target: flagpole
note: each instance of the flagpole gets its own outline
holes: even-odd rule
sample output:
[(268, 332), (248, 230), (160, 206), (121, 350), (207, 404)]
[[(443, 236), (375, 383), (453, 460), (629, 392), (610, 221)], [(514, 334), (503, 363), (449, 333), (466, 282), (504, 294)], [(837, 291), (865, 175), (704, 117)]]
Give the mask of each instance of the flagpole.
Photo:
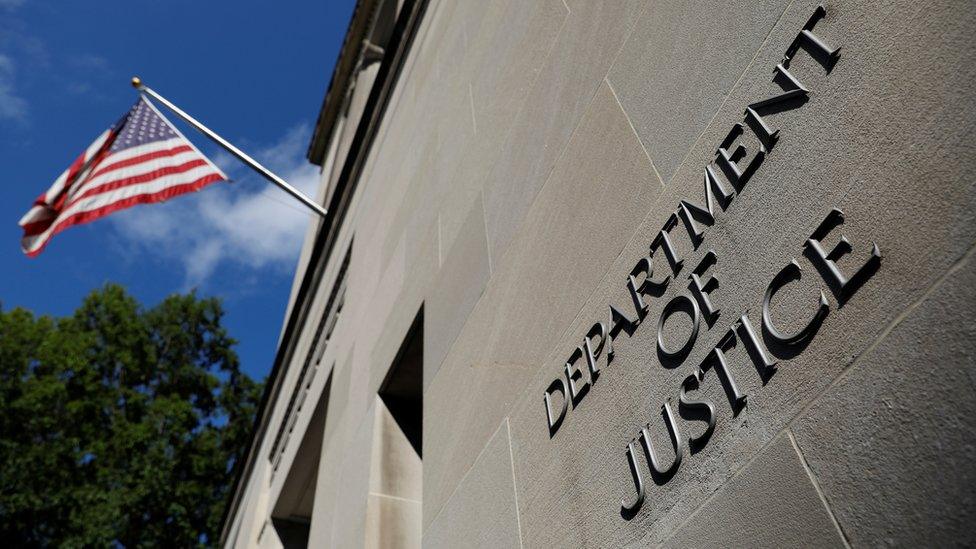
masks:
[(172, 103), (150, 88), (144, 85), (139, 77), (132, 77), (132, 83), (133, 87), (161, 103), (196, 129), (205, 135), (270, 181), (301, 202), (321, 217), (326, 218), (327, 210), (297, 189), (292, 186), (245, 153), (227, 141)]

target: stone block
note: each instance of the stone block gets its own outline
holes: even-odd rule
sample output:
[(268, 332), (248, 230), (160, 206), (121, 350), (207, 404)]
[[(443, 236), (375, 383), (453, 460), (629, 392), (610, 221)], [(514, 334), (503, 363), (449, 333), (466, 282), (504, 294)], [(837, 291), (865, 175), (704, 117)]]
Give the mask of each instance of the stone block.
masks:
[(436, 375), (440, 366), (491, 276), (485, 228), (483, 204), (479, 197), (470, 208), (463, 226), (444, 260), (436, 278), (429, 288), (424, 313), (424, 383), (425, 389)]
[[(647, 157), (608, 87), (604, 84), (599, 91), (547, 185), (541, 190), (505, 263), (496, 269), (483, 297), (465, 323), (454, 346), (424, 394), (424, 444), (432, 450), (425, 454), (424, 508), (436, 513), (524, 388), (578, 312), (586, 297), (628, 240), (630, 232), (661, 190)], [(425, 339), (440, 337), (437, 331), (425, 332)]]
[(567, 14), (563, 0), (543, 0), (536, 2), (525, 2), (518, 0), (493, 0), (484, 3), (483, 13), (478, 15), (475, 24), (469, 26), (470, 31), (462, 75), (470, 83), (479, 138), (494, 142), (500, 141), (505, 135), (546, 58)]
[(553, 44), (563, 27), (567, 12), (561, 1), (551, 0), (530, 3), (507, 0), (466, 5), (465, 15), (469, 20), (466, 30), (466, 56), (459, 61), (452, 84), (455, 94), (464, 98), (464, 113), (460, 108), (451, 121), (458, 127), (470, 126), (471, 131), (463, 134), (453, 131), (446, 138), (458, 152), (450, 157), (453, 162), (451, 169), (443, 172), (446, 176), (441, 187), (445, 200), (440, 212), (442, 232), (446, 250), (451, 243), (467, 206), (480, 194), (490, 171), (496, 166), (510, 162), (505, 152), (511, 143), (510, 135), (535, 81), (553, 51)]
[(663, 181), (668, 183), (684, 157), (718, 110), (787, 6), (787, 0), (740, 0), (718, 4), (704, 0), (670, 0), (649, 5), (607, 77), (650, 155)]
[[(416, 501), (419, 506), (422, 489), (422, 461), (413, 448), (390, 411), (380, 397), (376, 397), (376, 415), (373, 433), (372, 454), (369, 491), (373, 494), (377, 494)], [(418, 517), (418, 534), (419, 530), (419, 515)]]
[(436, 223), (431, 223), (421, 230), (411, 231), (406, 240), (406, 253), (412, 268), (407, 271), (400, 291), (396, 294), (387, 294), (382, 287), (376, 288), (375, 304), (360, 323), (360, 337), (367, 341), (371, 349), (369, 360), (369, 395), (375, 395), (386, 376), (413, 322), (424, 303), (432, 281), (438, 273)]
[(421, 519), (422, 511), (421, 502), (389, 497), (384, 495), (371, 493), (368, 497), (364, 547), (371, 549), (412, 549), (421, 547)]
[[(366, 527), (367, 501), (369, 490), (370, 460), (363, 457), (370, 455), (374, 422), (372, 406), (358, 426), (351, 429), (348, 445), (331, 454), (336, 461), (320, 462), (320, 470), (325, 471), (334, 479), (335, 491), (331, 514), (326, 507), (319, 511), (317, 494), (312, 524), (323, 523), (331, 525), (331, 543), (323, 538), (320, 543), (337, 547), (351, 547), (364, 545)], [(310, 536), (310, 546), (314, 540)]]
[(457, 547), (480, 548), (515, 548), (521, 546), (519, 534), (517, 501), (515, 497), (507, 420), (503, 421), (439, 513), (433, 519), (425, 530), (423, 540), (424, 547), (449, 549)]
[(534, 198), (550, 176), (557, 161), (564, 152), (583, 115), (601, 86), (615, 56), (629, 34), (644, 4), (631, 0), (626, 2), (587, 1), (573, 5), (560, 32), (525, 101), (521, 115), (517, 116), (505, 141), (498, 161), (487, 167), (484, 189), (491, 256), (494, 263), (500, 263), (514, 235), (519, 231)]
[(931, 289), (920, 304), (910, 307), (878, 344), (860, 356), (843, 377), (797, 419), (793, 427), (798, 443), (852, 545), (939, 546), (964, 546), (976, 543), (972, 526), (976, 520), (976, 466), (976, 447), (973, 442), (976, 425), (976, 329), (973, 319), (976, 314), (976, 274), (971, 251), (965, 261), (955, 266), (940, 283)]
[(688, 518), (687, 522), (665, 543), (664, 547), (720, 548), (725, 547), (778, 548), (787, 545), (810, 547), (844, 547), (843, 539), (803, 465), (788, 435), (783, 432), (749, 464), (711, 497), (705, 505)]

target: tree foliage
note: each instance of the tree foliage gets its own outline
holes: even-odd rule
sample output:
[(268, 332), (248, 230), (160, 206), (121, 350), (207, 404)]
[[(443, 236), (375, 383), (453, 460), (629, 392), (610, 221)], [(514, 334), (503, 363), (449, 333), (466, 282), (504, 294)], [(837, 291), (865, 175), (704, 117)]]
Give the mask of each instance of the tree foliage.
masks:
[(153, 308), (144, 308), (120, 286), (110, 284), (89, 294), (73, 316), (57, 319), (38, 317), (21, 308), (0, 312), (0, 528), (4, 546), (190, 546), (215, 544), (232, 479), (231, 467), (244, 451), (261, 387), (240, 370), (233, 340), (220, 324), (223, 313), (219, 300), (198, 298), (195, 294), (170, 296)]

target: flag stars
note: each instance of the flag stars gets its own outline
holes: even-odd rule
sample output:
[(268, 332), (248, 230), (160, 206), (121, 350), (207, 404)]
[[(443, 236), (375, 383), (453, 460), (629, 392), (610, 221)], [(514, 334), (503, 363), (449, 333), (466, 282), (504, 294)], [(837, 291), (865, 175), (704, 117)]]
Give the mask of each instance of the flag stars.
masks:
[(148, 145), (155, 142), (171, 139), (178, 137), (175, 131), (144, 101), (140, 101), (132, 110), (117, 130), (118, 132), (116, 141), (112, 146), (111, 150), (115, 151), (131, 147)]

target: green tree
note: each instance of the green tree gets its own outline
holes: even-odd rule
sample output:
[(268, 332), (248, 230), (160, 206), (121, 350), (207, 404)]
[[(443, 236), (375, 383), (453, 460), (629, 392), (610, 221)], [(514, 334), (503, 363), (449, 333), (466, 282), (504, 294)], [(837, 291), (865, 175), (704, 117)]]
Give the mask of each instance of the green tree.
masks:
[(0, 538), (4, 546), (152, 546), (183, 547), (215, 544), (219, 538), (220, 521), (232, 480), (232, 467), (244, 451), (261, 387), (240, 370), (233, 340), (221, 325), (222, 309), (218, 299), (200, 299), (194, 294), (170, 296), (153, 308), (144, 308), (118, 285), (108, 285), (89, 294), (73, 316), (62, 318), (37, 317), (21, 308), (0, 312)]

